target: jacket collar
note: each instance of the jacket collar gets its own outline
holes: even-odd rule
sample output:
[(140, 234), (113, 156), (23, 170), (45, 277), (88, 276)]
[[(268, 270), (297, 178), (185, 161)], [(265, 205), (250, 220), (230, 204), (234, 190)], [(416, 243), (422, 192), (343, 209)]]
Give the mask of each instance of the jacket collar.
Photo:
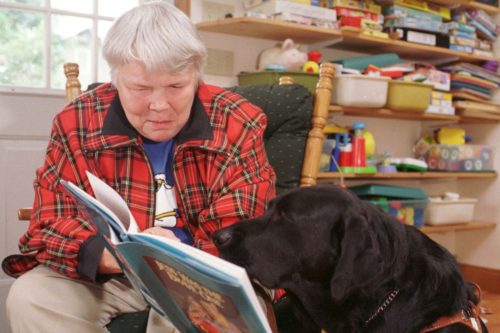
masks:
[[(181, 144), (193, 140), (212, 140), (213, 136), (212, 129), (210, 125), (210, 122), (199, 96), (196, 93), (193, 103), (188, 121), (175, 138), (176, 144)], [(138, 138), (139, 134), (135, 128), (129, 123), (126, 117), (118, 95), (116, 95), (105, 118), (102, 133), (104, 135), (119, 135), (126, 136), (133, 140)]]

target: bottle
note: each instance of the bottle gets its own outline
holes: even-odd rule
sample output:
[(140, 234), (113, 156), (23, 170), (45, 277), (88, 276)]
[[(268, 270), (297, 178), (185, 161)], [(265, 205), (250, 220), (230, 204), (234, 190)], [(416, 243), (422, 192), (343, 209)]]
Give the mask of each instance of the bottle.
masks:
[(352, 126), (353, 131), (352, 148), (352, 166), (361, 168), (366, 167), (365, 140), (363, 134), (366, 125), (362, 122), (355, 122)]

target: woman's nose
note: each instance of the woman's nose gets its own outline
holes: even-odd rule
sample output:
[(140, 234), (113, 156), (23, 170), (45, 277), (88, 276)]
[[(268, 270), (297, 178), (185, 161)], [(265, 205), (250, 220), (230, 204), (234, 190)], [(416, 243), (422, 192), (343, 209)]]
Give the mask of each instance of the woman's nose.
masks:
[(150, 102), (150, 109), (154, 111), (162, 111), (168, 108), (169, 104), (169, 99), (166, 92), (162, 90), (158, 89), (160, 90), (154, 90), (151, 95)]

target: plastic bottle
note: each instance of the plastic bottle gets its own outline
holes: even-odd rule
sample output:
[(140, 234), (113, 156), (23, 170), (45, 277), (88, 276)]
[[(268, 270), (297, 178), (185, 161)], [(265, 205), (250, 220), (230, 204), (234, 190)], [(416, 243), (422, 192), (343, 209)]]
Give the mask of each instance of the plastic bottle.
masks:
[(361, 122), (355, 122), (352, 126), (353, 131), (352, 148), (352, 167), (366, 167), (365, 140), (363, 134), (365, 127), (365, 123)]

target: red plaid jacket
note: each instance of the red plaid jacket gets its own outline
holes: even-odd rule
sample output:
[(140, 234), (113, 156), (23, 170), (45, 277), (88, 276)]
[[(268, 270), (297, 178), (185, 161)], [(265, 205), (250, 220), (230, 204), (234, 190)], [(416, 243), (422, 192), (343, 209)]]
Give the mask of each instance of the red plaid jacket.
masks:
[[(78, 210), (72, 199), (65, 193), (59, 180), (63, 179), (73, 182), (88, 192), (92, 193), (84, 170), (89, 170), (112, 186), (126, 200), (141, 230), (153, 226), (154, 212), (154, 188), (152, 171), (142, 145), (142, 139), (126, 119), (115, 88), (109, 84), (104, 84), (92, 91), (85, 93), (65, 107), (54, 119), (44, 164), (37, 172), (34, 184), (35, 194), (33, 213), (28, 230), (20, 239), (19, 247), (21, 254), (7, 257), (1, 265), (7, 274), (16, 277), (40, 263), (70, 277), (86, 277), (92, 279), (96, 277), (97, 264), (103, 249), (103, 243), (92, 224)], [(179, 223), (189, 229), (194, 238), (195, 246), (210, 253), (218, 254), (210, 239), (212, 232), (242, 219), (262, 214), (274, 194), (275, 174), (267, 159), (263, 141), (266, 119), (262, 111), (237, 94), (201, 83), (188, 122), (175, 139), (174, 163), (173, 170), (180, 216)]]

